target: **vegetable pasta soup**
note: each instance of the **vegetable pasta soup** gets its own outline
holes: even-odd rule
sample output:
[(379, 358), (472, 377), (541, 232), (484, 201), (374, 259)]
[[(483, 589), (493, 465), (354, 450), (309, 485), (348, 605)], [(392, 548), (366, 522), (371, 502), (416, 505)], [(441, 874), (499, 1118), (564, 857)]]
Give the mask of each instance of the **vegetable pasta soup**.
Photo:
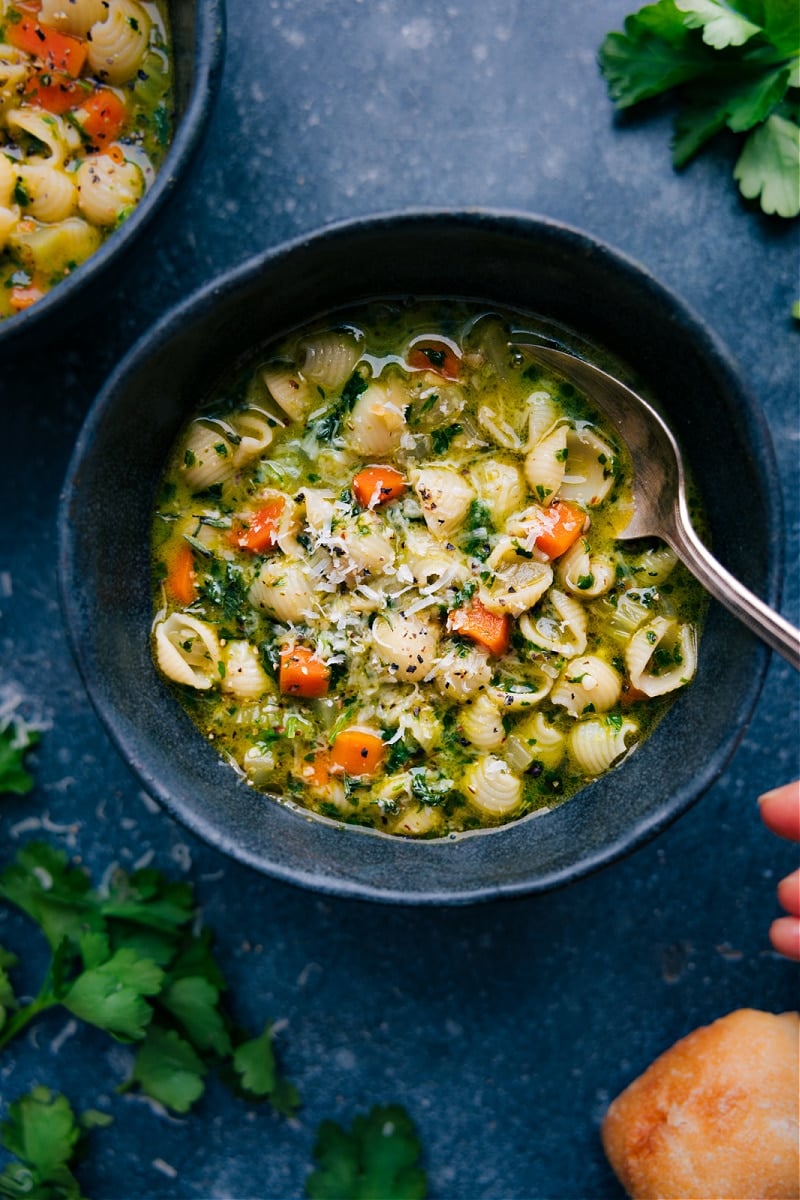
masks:
[(559, 803), (622, 761), (648, 733), (695, 671), (703, 591), (662, 542), (617, 542), (632, 510), (629, 453), (585, 395), (536, 364), (525, 344), (543, 330), (535, 317), (445, 300), (377, 302), (298, 331), (259, 355), (200, 406), (178, 438), (160, 488), (153, 525), (154, 659), (192, 718), (225, 759), (256, 788), (340, 822), (367, 825), (398, 836), (433, 837), (503, 823)]
[(151, 184), (171, 138), (173, 98), (166, 0), (0, 0), (0, 321), (30, 306), (84, 262), (135, 208)]

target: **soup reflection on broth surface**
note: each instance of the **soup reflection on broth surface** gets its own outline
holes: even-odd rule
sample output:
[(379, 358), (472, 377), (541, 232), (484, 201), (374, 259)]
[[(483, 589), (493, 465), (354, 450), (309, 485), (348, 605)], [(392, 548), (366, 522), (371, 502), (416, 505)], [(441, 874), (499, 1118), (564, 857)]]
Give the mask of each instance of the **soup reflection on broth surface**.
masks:
[(171, 54), (165, 0), (0, 0), (0, 321), (31, 306), (78, 267), (133, 212), (151, 184), (170, 143), (173, 111)]
[(158, 496), (153, 528), (154, 658), (193, 720), (233, 768), (259, 789), (330, 818), (405, 836), (432, 837), (503, 823), (559, 803), (619, 763), (641, 742), (695, 672), (703, 593), (664, 543), (616, 541), (631, 514), (631, 464), (626, 448), (585, 396), (538, 365), (523, 344), (543, 331), (536, 317), (445, 300), (433, 302), (377, 302), (298, 331), (259, 355), (200, 406), (177, 438)]

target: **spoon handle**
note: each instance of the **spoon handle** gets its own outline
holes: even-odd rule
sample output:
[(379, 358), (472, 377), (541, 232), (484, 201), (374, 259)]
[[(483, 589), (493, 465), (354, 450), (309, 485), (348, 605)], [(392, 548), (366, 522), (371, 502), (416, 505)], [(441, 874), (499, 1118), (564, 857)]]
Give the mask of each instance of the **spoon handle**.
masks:
[(662, 534), (679, 557), (712, 596), (727, 608), (753, 632), (787, 661), (800, 672), (800, 631), (750, 591), (718, 562), (702, 542), (689, 522), (687, 513), (676, 513), (674, 526)]

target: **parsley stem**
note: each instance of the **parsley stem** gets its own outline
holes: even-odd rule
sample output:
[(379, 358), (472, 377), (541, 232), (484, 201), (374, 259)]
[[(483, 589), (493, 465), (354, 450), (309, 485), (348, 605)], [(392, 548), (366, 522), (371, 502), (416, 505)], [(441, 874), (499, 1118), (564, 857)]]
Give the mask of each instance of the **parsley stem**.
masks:
[(43, 1011), (56, 1006), (60, 1002), (48, 991), (47, 993), (42, 994), (29, 1004), (15, 1011), (0, 1032), (0, 1052), (23, 1029)]

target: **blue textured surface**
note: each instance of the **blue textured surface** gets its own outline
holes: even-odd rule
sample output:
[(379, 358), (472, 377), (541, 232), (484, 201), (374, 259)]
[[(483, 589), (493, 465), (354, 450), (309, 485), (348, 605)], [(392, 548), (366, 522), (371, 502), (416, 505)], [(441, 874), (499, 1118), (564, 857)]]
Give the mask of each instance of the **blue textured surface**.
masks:
[[(753, 722), (727, 772), (697, 806), (657, 840), (622, 863), (558, 893), (465, 910), (401, 910), (315, 896), (255, 875), (198, 842), (148, 802), (101, 732), (66, 650), (55, 595), (55, 520), (58, 491), (74, 437), (94, 395), (114, 363), (156, 316), (198, 283), (263, 247), (341, 217), (408, 205), (488, 205), (527, 209), (581, 226), (641, 261), (694, 308), (729, 345), (765, 411), (775, 442), (787, 515), (785, 615), (798, 621), (798, 445), (797, 334), (789, 314), (797, 283), (797, 227), (764, 218), (743, 204), (730, 177), (733, 148), (724, 141), (678, 177), (669, 166), (667, 110), (622, 123), (614, 117), (593, 59), (604, 32), (621, 24), (625, 1), (465, 0), (446, 6), (414, 0), (281, 0), (259, 5), (229, 0), (229, 49), (219, 106), (192, 180), (87, 326), (0, 371), (5, 457), (0, 479), (0, 668), (3, 688), (19, 692), (23, 714), (52, 723), (35, 756), (39, 788), (28, 800), (2, 800), (3, 861), (31, 834), (62, 844), (99, 877), (114, 860), (128, 866), (143, 859), (195, 882), (242, 1022), (255, 1030), (267, 1016), (287, 1021), (280, 1040), (284, 1063), (303, 1093), (304, 1109), (293, 1125), (245, 1105), (214, 1084), (190, 1118), (167, 1121), (135, 1097), (114, 1095), (131, 1061), (128, 1050), (53, 1014), (0, 1057), (0, 1095), (5, 1103), (37, 1080), (65, 1090), (76, 1105), (108, 1107), (117, 1121), (96, 1135), (80, 1179), (92, 1200), (301, 1196), (317, 1123), (393, 1099), (407, 1104), (424, 1138), (432, 1196), (444, 1200), (612, 1200), (622, 1195), (603, 1158), (597, 1131), (606, 1103), (661, 1050), (688, 1029), (742, 1005), (779, 1011), (796, 1005), (796, 970), (771, 953), (767, 937), (777, 879), (794, 865), (796, 853), (760, 825), (754, 797), (798, 773), (798, 688), (790, 668), (775, 660)], [(32, 988), (44, 959), (24, 920), (0, 909), (0, 942), (25, 953), (24, 982)], [(747, 495), (742, 496), (742, 538), (747, 539)]]

